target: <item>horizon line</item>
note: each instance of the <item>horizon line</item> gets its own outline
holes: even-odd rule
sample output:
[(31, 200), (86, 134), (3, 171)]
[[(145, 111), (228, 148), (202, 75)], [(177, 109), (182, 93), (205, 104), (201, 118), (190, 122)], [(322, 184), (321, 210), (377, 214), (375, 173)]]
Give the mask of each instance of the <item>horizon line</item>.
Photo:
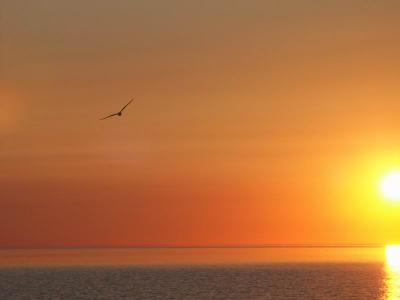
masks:
[(240, 249), (251, 248), (255, 249), (270, 248), (380, 248), (392, 243), (353, 243), (355, 244), (347, 243), (323, 244), (294, 244), (290, 243), (286, 244), (274, 243), (272, 244), (221, 244), (199, 245), (183, 245), (179, 244), (173, 245), (174, 244), (166, 245), (161, 244), (147, 245), (120, 245), (116, 246), (104, 245), (82, 246), (27, 246), (17, 247), (13, 246), (7, 247), (0, 247), (0, 251), (9, 250), (89, 250), (102, 249), (106, 250), (131, 249), (208, 249)]

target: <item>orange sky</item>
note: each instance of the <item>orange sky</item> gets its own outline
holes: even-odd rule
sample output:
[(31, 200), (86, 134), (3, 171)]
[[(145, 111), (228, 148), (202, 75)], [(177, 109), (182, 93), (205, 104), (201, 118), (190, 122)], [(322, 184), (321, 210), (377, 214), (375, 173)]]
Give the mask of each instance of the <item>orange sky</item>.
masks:
[[(389, 170), (400, 168), (399, 80), (400, 76), (400, 2), (392, 0), (372, 1), (227, 1), (107, 1), (58, 1), (42, 0), (25, 3), (3, 0), (1, 4), (0, 35), (0, 247), (242, 244), (273, 243), (374, 243), (399, 242), (400, 206), (384, 201), (377, 190), (379, 178)], [(136, 97), (123, 118), (98, 121), (100, 117), (119, 109), (132, 97)]]

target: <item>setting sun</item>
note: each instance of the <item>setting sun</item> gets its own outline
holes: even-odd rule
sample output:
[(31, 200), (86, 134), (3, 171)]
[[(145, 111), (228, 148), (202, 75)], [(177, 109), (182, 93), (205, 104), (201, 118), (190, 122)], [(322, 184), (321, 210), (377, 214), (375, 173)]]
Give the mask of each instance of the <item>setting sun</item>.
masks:
[(393, 172), (386, 174), (382, 179), (380, 185), (382, 193), (384, 197), (390, 200), (396, 201), (400, 201), (400, 172)]
[(400, 300), (400, 36), (400, 0), (328, 0), (202, 1), (124, 0), (108, 1), (50, 0), (28, 1), (0, 0), (0, 299), (194, 299), (307, 299)]

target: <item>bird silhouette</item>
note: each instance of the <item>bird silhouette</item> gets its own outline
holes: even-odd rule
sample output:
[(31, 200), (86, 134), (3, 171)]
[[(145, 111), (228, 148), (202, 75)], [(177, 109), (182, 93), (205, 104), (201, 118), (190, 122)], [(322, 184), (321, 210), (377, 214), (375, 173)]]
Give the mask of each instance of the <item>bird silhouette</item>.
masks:
[(100, 119), (101, 120), (102, 120), (115, 116), (120, 116), (118, 117), (122, 116), (122, 113), (125, 108), (133, 101), (133, 99), (129, 101), (119, 112), (111, 114), (105, 117)]

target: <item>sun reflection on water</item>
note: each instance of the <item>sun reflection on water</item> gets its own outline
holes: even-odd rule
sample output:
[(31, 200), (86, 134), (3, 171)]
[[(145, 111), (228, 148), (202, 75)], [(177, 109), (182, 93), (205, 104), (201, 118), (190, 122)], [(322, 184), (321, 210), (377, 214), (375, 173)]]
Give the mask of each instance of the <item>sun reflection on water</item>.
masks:
[(391, 300), (400, 299), (400, 245), (388, 245), (385, 247), (386, 267), (386, 291), (385, 300)]

